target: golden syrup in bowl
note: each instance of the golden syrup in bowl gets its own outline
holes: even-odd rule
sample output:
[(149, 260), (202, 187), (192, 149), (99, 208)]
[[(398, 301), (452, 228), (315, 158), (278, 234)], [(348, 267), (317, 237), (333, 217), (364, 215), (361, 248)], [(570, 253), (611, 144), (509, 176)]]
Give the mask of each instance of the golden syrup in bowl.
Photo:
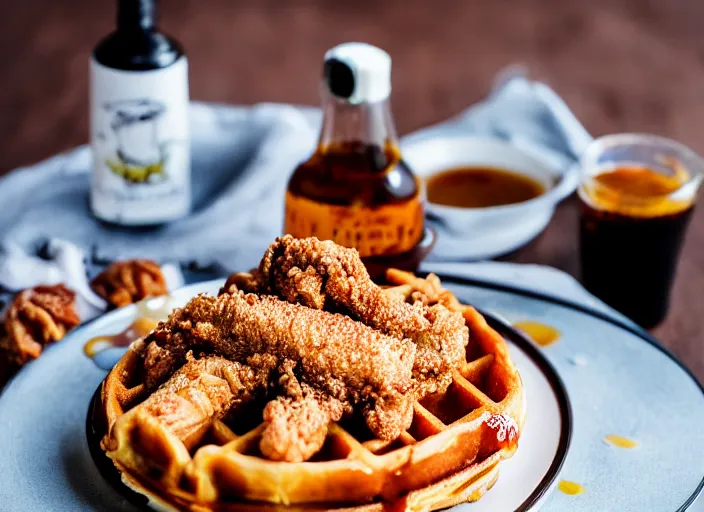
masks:
[(426, 189), (428, 201), (433, 204), (461, 208), (483, 208), (520, 203), (536, 198), (546, 192), (545, 186), (538, 181), (524, 174), (505, 169), (490, 167), (459, 167), (436, 173), (426, 179)]

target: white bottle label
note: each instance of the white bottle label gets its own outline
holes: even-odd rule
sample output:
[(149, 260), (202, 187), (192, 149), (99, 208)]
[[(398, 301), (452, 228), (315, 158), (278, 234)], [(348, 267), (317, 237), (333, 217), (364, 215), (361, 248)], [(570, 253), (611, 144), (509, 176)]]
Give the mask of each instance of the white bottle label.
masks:
[(168, 68), (145, 71), (125, 71), (106, 67), (91, 58), (91, 136), (93, 155), (93, 168), (91, 190), (91, 207), (95, 215), (104, 220), (127, 225), (151, 224), (164, 222), (184, 216), (190, 208), (190, 156), (188, 114), (188, 77), (187, 58), (183, 56)]

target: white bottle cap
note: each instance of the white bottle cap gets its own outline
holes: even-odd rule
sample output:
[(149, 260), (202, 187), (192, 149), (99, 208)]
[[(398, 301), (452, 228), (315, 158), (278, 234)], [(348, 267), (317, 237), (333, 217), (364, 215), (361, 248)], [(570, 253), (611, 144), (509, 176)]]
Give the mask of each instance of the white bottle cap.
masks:
[(387, 98), (391, 91), (391, 57), (384, 50), (365, 43), (354, 42), (341, 44), (332, 48), (326, 52), (324, 59), (324, 82), (332, 95), (345, 100), (352, 104), (381, 101)]

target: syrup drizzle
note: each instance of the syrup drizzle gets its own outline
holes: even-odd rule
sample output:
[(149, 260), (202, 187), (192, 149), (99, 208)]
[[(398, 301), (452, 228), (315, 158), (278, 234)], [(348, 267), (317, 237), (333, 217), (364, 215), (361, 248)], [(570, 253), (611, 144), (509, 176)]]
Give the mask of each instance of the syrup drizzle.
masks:
[(136, 340), (148, 334), (157, 326), (158, 322), (152, 318), (144, 317), (137, 317), (126, 329), (119, 333), (112, 335), (105, 335), (92, 338), (85, 344), (83, 350), (88, 357), (92, 358), (107, 348), (114, 347), (126, 347)]
[(158, 321), (166, 320), (171, 312), (174, 308), (173, 300), (171, 296), (167, 295), (156, 297), (148, 298), (138, 302), (136, 305), (140, 315)]
[(558, 341), (561, 335), (561, 332), (555, 328), (549, 325), (533, 321), (522, 321), (513, 323), (513, 327), (521, 331), (532, 339), (537, 344), (542, 347), (548, 346)]
[(519, 429), (517, 423), (509, 416), (502, 414), (492, 414), (485, 422), (485, 424), (489, 429), (495, 433), (497, 442), (500, 449), (507, 448), (511, 450), (515, 449), (517, 445)]
[(406, 495), (389, 502), (383, 502), (382, 504), (383, 512), (405, 512), (409, 510), (409, 505)]
[(93, 358), (101, 352), (107, 349), (117, 347), (126, 347), (138, 339), (147, 335), (157, 326), (158, 322), (166, 319), (173, 308), (173, 302), (170, 296), (162, 296), (143, 300), (137, 303), (138, 316), (134, 320), (126, 329), (116, 334), (98, 336), (91, 339), (84, 345), (83, 350), (88, 357)]
[(612, 446), (626, 449), (630, 449), (634, 448), (638, 446), (637, 442), (631, 439), (621, 436), (613, 434), (609, 434), (603, 438), (604, 442)]
[(585, 493), (586, 489), (581, 485), (575, 482), (566, 480), (561, 480), (558, 484), (558, 489), (565, 494), (570, 495), (579, 495)]

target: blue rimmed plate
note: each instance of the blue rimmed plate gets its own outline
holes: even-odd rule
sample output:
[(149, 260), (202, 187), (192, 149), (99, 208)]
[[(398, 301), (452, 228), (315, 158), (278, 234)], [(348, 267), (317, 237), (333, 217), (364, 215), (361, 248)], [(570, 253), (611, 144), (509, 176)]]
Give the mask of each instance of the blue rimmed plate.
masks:
[[(110, 472), (110, 465), (99, 464), (106, 477), (101, 474), (91, 455), (86, 435), (86, 418), (91, 398), (106, 373), (105, 369), (119, 357), (121, 351), (99, 342), (90, 344), (93, 359), (83, 352), (89, 339), (124, 331), (145, 308), (141, 307), (131, 306), (110, 313), (74, 331), (61, 342), (49, 348), (41, 358), (29, 365), (10, 382), (0, 397), (0, 418), (12, 420), (0, 422), (0, 446), (4, 455), (0, 460), (0, 482), (14, 482), (9, 486), (0, 486), (0, 504), (9, 505), (10, 510), (89, 510), (132, 511), (144, 508), (144, 500), (126, 490)], [(542, 354), (522, 336), (498, 319), (490, 318), (492, 325), (506, 336), (512, 355), (524, 381), (528, 415), (518, 450), (512, 459), (501, 463), (499, 482), (479, 503), (467, 505), (474, 512), (502, 510), (529, 510), (541, 505), (554, 485), (568, 449), (571, 427), (569, 403), (560, 379)], [(219, 280), (190, 286), (173, 293), (169, 306), (176, 307), (200, 292), (216, 293), (223, 282)], [(163, 298), (150, 299), (156, 311), (163, 309)]]
[[(507, 337), (511, 353), (523, 377), (528, 405), (527, 421), (516, 456), (502, 464), (498, 483), (477, 503), (457, 507), (467, 512), (540, 509), (544, 511), (639, 510), (675, 511), (689, 507), (701, 489), (704, 472), (704, 432), (699, 428), (704, 420), (704, 392), (687, 371), (653, 341), (634, 328), (584, 308), (534, 294), (450, 277), (443, 279), (458, 297), (508, 321), (533, 320), (552, 325), (563, 333), (559, 342), (540, 349), (506, 327), (500, 319), (491, 322)], [(104, 353), (93, 361), (83, 354), (84, 343), (96, 336), (119, 332), (130, 324), (139, 311), (130, 306), (104, 316), (72, 333), (13, 379), (0, 397), (0, 510), (88, 510), (133, 511), (139, 509), (99, 474), (86, 443), (86, 416), (91, 397), (105, 374), (104, 366), (118, 354)], [(173, 302), (177, 306), (203, 290), (215, 294), (221, 281), (190, 286), (174, 293)], [(608, 445), (602, 440), (611, 433), (637, 441), (638, 446), (629, 450)], [(551, 491), (561, 478), (578, 484), (586, 491), (578, 496)], [(567, 454), (570, 435), (569, 407), (560, 380), (565, 383), (573, 408), (572, 444)]]

